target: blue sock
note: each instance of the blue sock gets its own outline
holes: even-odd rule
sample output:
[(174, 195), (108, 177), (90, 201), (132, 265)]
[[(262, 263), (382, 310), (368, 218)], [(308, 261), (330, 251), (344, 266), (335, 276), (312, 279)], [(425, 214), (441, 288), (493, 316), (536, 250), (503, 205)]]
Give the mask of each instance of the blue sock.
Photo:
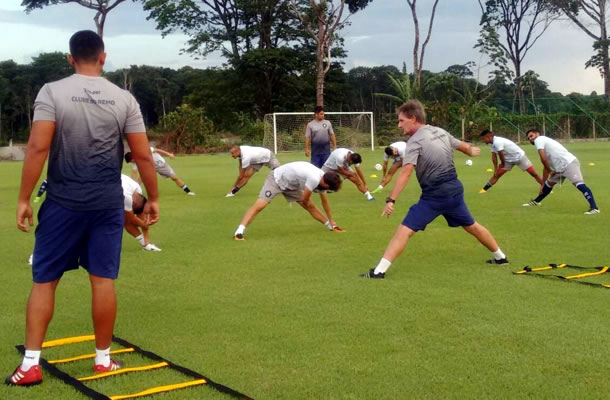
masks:
[(592, 193), (590, 189), (583, 183), (576, 185), (577, 189), (581, 191), (588, 202), (589, 202), (590, 208), (596, 209), (598, 208), (595, 201)]
[(542, 202), (543, 199), (552, 191), (552, 187), (547, 184), (549, 183), (545, 183), (545, 184), (543, 187), (542, 192), (533, 200), (536, 201), (538, 203)]

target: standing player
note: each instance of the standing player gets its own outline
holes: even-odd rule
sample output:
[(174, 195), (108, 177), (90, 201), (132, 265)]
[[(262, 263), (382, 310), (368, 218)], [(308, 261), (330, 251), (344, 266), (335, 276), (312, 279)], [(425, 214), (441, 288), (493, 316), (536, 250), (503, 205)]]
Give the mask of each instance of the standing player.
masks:
[(150, 241), (149, 232), (150, 225), (142, 214), (145, 205), (148, 200), (143, 195), (140, 185), (134, 180), (126, 175), (122, 174), (121, 178), (124, 200), (125, 230), (137, 240), (143, 250), (159, 252), (162, 250)]
[(272, 171), (266, 179), (256, 202), (247, 210), (234, 234), (234, 240), (244, 240), (245, 229), (258, 213), (264, 209), (277, 195), (282, 194), (288, 202), (296, 202), (311, 214), (313, 218), (322, 223), (331, 231), (342, 232), (336, 225), (330, 213), (330, 207), (326, 208), (327, 219), (311, 201), (311, 196), (314, 191), (339, 190), (341, 183), (341, 179), (337, 173), (333, 172), (324, 173), (322, 170), (307, 162), (298, 161), (285, 164)]
[(314, 109), (314, 119), (307, 124), (305, 132), (305, 154), (308, 158), (311, 153), (311, 163), (320, 169), (323, 166), (330, 154), (330, 152), (336, 148), (336, 138), (330, 121), (325, 119), (325, 113), (322, 106), (316, 106)]
[(230, 149), (230, 153), (233, 158), (239, 158), (239, 174), (237, 179), (230, 192), (224, 197), (232, 197), (244, 186), (245, 186), (252, 175), (260, 170), (262, 166), (266, 166), (272, 170), (280, 166), (279, 162), (271, 150), (262, 147), (242, 146), (234, 146)]
[(583, 213), (587, 215), (599, 214), (600, 211), (595, 201), (592, 193), (585, 183), (580, 168), (580, 164), (577, 158), (558, 142), (545, 136), (541, 136), (539, 130), (535, 129), (529, 129), (526, 134), (531, 144), (535, 146), (538, 152), (542, 163), (544, 167), (543, 176), (545, 182), (539, 195), (534, 199), (522, 205), (525, 206), (539, 206), (542, 201), (547, 195), (551, 193), (553, 186), (567, 178), (578, 190), (582, 192), (589, 205), (589, 210)]
[(493, 253), (493, 258), (486, 262), (493, 264), (505, 264), (509, 262), (491, 234), (486, 228), (475, 221), (464, 202), (463, 185), (458, 179), (453, 159), (453, 151), (457, 150), (470, 156), (479, 156), (480, 149), (458, 140), (443, 129), (426, 124), (424, 108), (420, 102), (413, 100), (407, 102), (398, 108), (399, 127), (409, 139), (403, 161), (403, 166), (391, 194), (386, 200), (386, 205), (382, 215), (390, 216), (394, 210), (394, 204), (402, 190), (406, 187), (414, 168), (423, 193), (418, 202), (412, 206), (388, 245), (378, 265), (360, 277), (383, 279), (392, 262), (398, 257), (406, 246), (409, 239), (418, 231), (423, 231), (429, 223), (442, 214), (450, 227), (461, 227), (473, 236)]
[[(407, 144), (405, 141), (399, 141), (392, 144), (385, 148), (384, 153), (384, 160), (382, 168), (383, 177), (380, 185), (376, 189), (372, 191), (373, 194), (382, 191), (385, 186), (390, 183), (392, 179), (394, 174), (401, 168), (403, 164), (403, 160)], [(393, 163), (389, 170), (387, 170), (388, 161), (390, 158), (394, 159)]]
[[(322, 168), (323, 173), (333, 171), (345, 177), (355, 184), (359, 190), (363, 193), (368, 200), (374, 200), (374, 197), (369, 192), (364, 175), (359, 166), (362, 161), (360, 154), (354, 153), (350, 150), (345, 148), (338, 148), (332, 152)], [(355, 173), (351, 168), (352, 164), (356, 171)]]
[[(528, 172), (541, 186), (545, 183), (540, 176), (536, 172), (534, 167), (521, 148), (516, 144), (510, 140), (502, 137), (496, 136), (491, 130), (483, 130), (480, 135), (484, 143), (490, 145), (492, 154), (492, 162), (494, 166), (494, 175), (478, 193), (482, 194), (486, 193), (499, 179), (503, 175), (514, 167), (513, 166), (518, 165), (522, 170)], [(500, 160), (500, 164), (498, 167), (498, 157)]]
[[(178, 177), (172, 167), (164, 159), (161, 154), (165, 155), (173, 159), (175, 157), (174, 154), (157, 148), (151, 147), (150, 148), (154, 162), (155, 168), (158, 174), (165, 178), (169, 178), (188, 195), (194, 196), (196, 193), (191, 191), (187, 185)], [(132, 178), (138, 180), (138, 168), (136, 164), (134, 164), (132, 170)], [(133, 158), (131, 152), (127, 152), (124, 157), (127, 163), (133, 163)]]
[(28, 232), (33, 220), (30, 198), (48, 155), (48, 194), (39, 212), (39, 223), (37, 227), (32, 270), (34, 283), (28, 299), (26, 315), (25, 355), (22, 362), (5, 381), (8, 385), (27, 386), (42, 383), (42, 374), (39, 362), (42, 346), (48, 326), (53, 316), (56, 288), (63, 273), (82, 266), (88, 271), (92, 292), (92, 314), (96, 352), (93, 368), (94, 372), (106, 372), (120, 368), (120, 364), (110, 358), (110, 349), (116, 314), (116, 300), (114, 281), (118, 275), (124, 219), (121, 180), (123, 141), (126, 137), (139, 168), (150, 199), (143, 212), (150, 217), (149, 223), (155, 223), (159, 217), (158, 195), (154, 166), (139, 105), (132, 95), (101, 77), (106, 57), (103, 40), (93, 31), (80, 31), (71, 36), (69, 61), (75, 69), (76, 74), (61, 80), (45, 84), (38, 93), (34, 106), (34, 117), (23, 167), (16, 220), (18, 229)]

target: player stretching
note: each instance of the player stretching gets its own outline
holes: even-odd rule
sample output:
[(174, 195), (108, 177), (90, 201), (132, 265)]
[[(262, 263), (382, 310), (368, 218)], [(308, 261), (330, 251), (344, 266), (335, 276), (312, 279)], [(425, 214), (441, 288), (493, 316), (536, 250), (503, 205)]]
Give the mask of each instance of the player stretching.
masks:
[(458, 140), (443, 129), (426, 124), (424, 108), (420, 102), (412, 99), (398, 108), (399, 128), (409, 137), (401, 170), (391, 194), (386, 200), (386, 205), (382, 215), (390, 216), (394, 210), (394, 204), (402, 190), (406, 187), (414, 168), (423, 193), (418, 202), (412, 206), (388, 245), (378, 265), (360, 276), (364, 278), (372, 278), (383, 279), (392, 262), (398, 257), (406, 246), (409, 239), (418, 231), (423, 231), (429, 223), (442, 214), (450, 227), (461, 227), (473, 236), (493, 253), (493, 258), (486, 262), (492, 264), (507, 264), (508, 260), (497, 244), (494, 238), (486, 228), (475, 221), (464, 202), (463, 185), (458, 179), (453, 159), (453, 151), (457, 150), (470, 156), (479, 156), (480, 149)]
[[(405, 154), (406, 145), (407, 145), (405, 141), (399, 141), (392, 144), (385, 148), (384, 153), (384, 160), (382, 168), (383, 177), (381, 182), (379, 186), (374, 190), (371, 193), (375, 194), (383, 190), (386, 185), (391, 182), (394, 174), (402, 167), (403, 163), (403, 158)], [(393, 158), (394, 160), (389, 170), (387, 172), (388, 159)]]
[(233, 158), (239, 158), (239, 174), (237, 179), (230, 192), (224, 197), (233, 197), (242, 187), (246, 185), (248, 181), (254, 173), (259, 171), (262, 166), (266, 166), (272, 170), (280, 166), (280, 163), (272, 152), (268, 149), (262, 147), (242, 146), (234, 146), (230, 149), (230, 153)]
[(126, 175), (122, 174), (121, 178), (124, 200), (125, 230), (137, 240), (143, 250), (148, 251), (160, 252), (162, 250), (150, 241), (149, 232), (150, 225), (142, 214), (147, 200), (143, 195), (140, 185), (134, 180)]
[[(165, 178), (169, 178), (188, 195), (194, 196), (196, 192), (192, 192), (188, 186), (178, 177), (173, 169), (165, 160), (161, 155), (162, 154), (173, 159), (175, 157), (174, 154), (154, 147), (150, 147), (156, 171), (161, 176)], [(138, 172), (138, 168), (136, 164), (134, 164), (132, 170), (132, 178), (139, 181)], [(131, 152), (127, 152), (124, 157), (127, 163), (131, 163), (134, 161)]]
[[(362, 160), (360, 154), (354, 153), (350, 150), (345, 148), (338, 148), (332, 152), (322, 168), (322, 171), (327, 172), (332, 171), (344, 176), (357, 186), (357, 187), (365, 196), (367, 200), (375, 200), (368, 190), (368, 189), (364, 175), (359, 167)], [(352, 164), (356, 171), (355, 173), (351, 168)]]
[(584, 182), (578, 159), (563, 146), (558, 142), (545, 136), (541, 136), (537, 129), (529, 129), (526, 134), (531, 144), (535, 146), (538, 152), (542, 163), (544, 167), (543, 176), (545, 182), (539, 195), (534, 199), (522, 205), (525, 206), (539, 206), (543, 199), (552, 192), (552, 187), (556, 184), (562, 182), (567, 178), (578, 190), (582, 192), (589, 205), (589, 210), (584, 213), (586, 215), (599, 214), (600, 211), (595, 201), (591, 191)]
[[(534, 167), (521, 148), (516, 144), (510, 140), (502, 137), (496, 136), (491, 130), (483, 130), (480, 135), (484, 143), (490, 145), (492, 154), (492, 162), (494, 166), (494, 174), (479, 193), (482, 194), (486, 193), (502, 176), (513, 168), (517, 164), (522, 170), (528, 172), (541, 186), (545, 183), (540, 176), (536, 172)], [(500, 164), (498, 167), (498, 157), (500, 160)]]

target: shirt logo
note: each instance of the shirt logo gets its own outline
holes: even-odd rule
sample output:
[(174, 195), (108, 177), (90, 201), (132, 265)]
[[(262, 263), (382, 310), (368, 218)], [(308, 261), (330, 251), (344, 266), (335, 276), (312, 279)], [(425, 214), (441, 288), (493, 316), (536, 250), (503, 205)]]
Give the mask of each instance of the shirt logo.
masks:
[(265, 196), (268, 198), (270, 198), (272, 194), (272, 192), (268, 190), (268, 191), (265, 192)]

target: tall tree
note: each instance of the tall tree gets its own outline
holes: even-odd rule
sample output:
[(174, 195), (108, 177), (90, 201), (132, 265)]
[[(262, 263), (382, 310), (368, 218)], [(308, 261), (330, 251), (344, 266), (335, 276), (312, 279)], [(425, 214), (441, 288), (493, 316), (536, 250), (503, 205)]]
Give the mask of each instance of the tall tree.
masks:
[(126, 0), (23, 0), (21, 5), (27, 8), (24, 10), (28, 13), (35, 9), (41, 9), (47, 6), (60, 4), (75, 3), (92, 10), (97, 11), (93, 19), (96, 25), (98, 36), (103, 37), (105, 23), (108, 13)]
[(594, 40), (593, 47), (595, 54), (586, 63), (586, 67), (593, 67), (598, 68), (604, 81), (604, 91), (606, 100), (610, 105), (610, 65), (609, 50), (610, 42), (608, 36), (607, 24), (608, 4), (608, 0), (553, 0), (553, 3), (573, 22), (584, 32)]
[(411, 11), (414, 25), (414, 45), (413, 49), (414, 83), (415, 88), (418, 90), (422, 88), (422, 74), (425, 51), (431, 37), (436, 10), (439, 0), (434, 0), (432, 11), (430, 16), (427, 34), (420, 48), (420, 29), (416, 6), (417, 0), (406, 0)]
[[(345, 26), (350, 16), (354, 13), (368, 5), (372, 0), (313, 0), (305, 1), (291, 0), (291, 5), (294, 12), (301, 22), (305, 31), (314, 39), (316, 46), (316, 105), (320, 106), (324, 106), (324, 87), (325, 77), (332, 65), (332, 48), (339, 38), (338, 32)], [(345, 9), (347, 4), (348, 10)]]
[(550, 25), (556, 17), (555, 9), (550, 0), (486, 0), (485, 2), (478, 0), (482, 13), (480, 38), (477, 45), (483, 53), (500, 58), (505, 57), (510, 60), (514, 69), (511, 74), (504, 69), (505, 74), (514, 76), (516, 92), (515, 94), (519, 101), (520, 112), (525, 113), (525, 100), (522, 85), (522, 63), (529, 51)]

